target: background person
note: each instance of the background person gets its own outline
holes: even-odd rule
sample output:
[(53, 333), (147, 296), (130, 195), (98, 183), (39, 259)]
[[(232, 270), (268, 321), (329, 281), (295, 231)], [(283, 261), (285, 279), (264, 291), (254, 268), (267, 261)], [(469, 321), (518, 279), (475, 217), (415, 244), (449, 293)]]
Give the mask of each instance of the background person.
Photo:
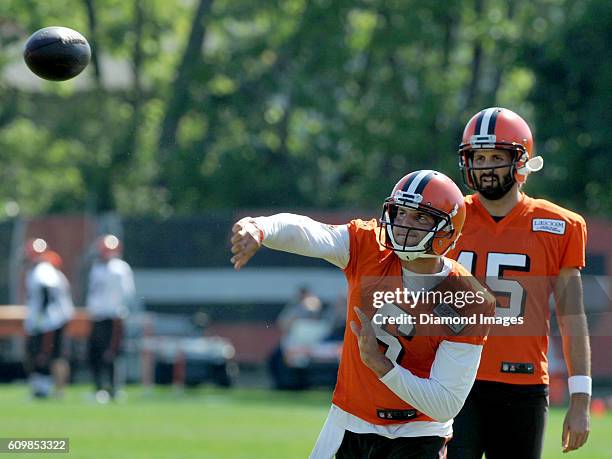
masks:
[(92, 371), (97, 400), (101, 403), (105, 403), (116, 396), (118, 387), (116, 361), (121, 352), (124, 333), (124, 320), (128, 314), (128, 307), (134, 296), (135, 290), (132, 270), (128, 263), (121, 259), (122, 251), (121, 241), (115, 235), (107, 234), (97, 239), (96, 244), (97, 258), (90, 271), (86, 307), (92, 322), (92, 327), (89, 339), (89, 358)]
[(47, 397), (53, 391), (56, 396), (61, 397), (69, 377), (69, 367), (64, 341), (64, 332), (65, 326), (73, 316), (74, 310), (68, 280), (60, 270), (62, 259), (56, 252), (49, 249), (45, 240), (39, 238), (27, 241), (25, 248), (25, 258), (28, 272), (26, 280), (27, 302), (27, 313), (24, 325), (27, 337), (26, 342), (26, 368), (29, 373), (29, 380), (33, 396), (40, 398)]

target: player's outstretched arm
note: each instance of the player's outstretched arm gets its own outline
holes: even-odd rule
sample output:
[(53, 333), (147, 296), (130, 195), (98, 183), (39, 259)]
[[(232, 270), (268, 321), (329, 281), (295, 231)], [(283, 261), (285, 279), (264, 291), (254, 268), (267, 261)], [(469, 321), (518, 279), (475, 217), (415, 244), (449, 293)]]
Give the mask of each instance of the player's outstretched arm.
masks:
[(347, 225), (334, 226), (321, 223), (304, 216), (286, 213), (265, 217), (246, 217), (235, 223), (232, 229), (231, 250), (233, 255), (230, 261), (237, 271), (249, 262), (262, 245), (272, 249), (323, 259), (341, 268), (345, 268), (348, 264), (349, 258), (349, 237)]

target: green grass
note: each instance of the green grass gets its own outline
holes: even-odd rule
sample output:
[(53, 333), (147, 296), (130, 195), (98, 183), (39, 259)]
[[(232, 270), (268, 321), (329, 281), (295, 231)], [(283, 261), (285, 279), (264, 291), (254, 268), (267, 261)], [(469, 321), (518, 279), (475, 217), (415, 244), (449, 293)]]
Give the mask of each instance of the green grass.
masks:
[[(26, 386), (0, 385), (0, 437), (70, 437), (70, 456), (81, 459), (138, 458), (224, 458), (306, 458), (323, 424), (331, 397), (329, 392), (280, 393), (263, 390), (231, 390), (205, 389), (176, 393), (171, 390), (157, 389), (147, 396), (139, 387), (130, 388), (128, 401), (123, 404), (98, 405), (88, 399), (88, 389), (80, 387), (70, 389), (64, 400), (30, 401)], [(559, 444), (563, 411), (554, 408), (551, 413), (547, 434), (545, 459), (561, 457), (570, 458), (608, 459), (612, 457), (612, 416), (593, 419), (591, 436), (587, 446), (569, 456), (561, 454)], [(63, 456), (41, 454), (18, 454), (5, 457), (34, 458)]]

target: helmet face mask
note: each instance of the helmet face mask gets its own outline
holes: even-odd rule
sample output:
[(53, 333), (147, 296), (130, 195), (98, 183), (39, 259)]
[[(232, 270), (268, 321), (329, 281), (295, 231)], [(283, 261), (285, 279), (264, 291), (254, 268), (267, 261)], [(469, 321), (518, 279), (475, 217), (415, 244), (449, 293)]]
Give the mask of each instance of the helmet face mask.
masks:
[[(402, 205), (389, 198), (384, 202), (383, 211), (380, 221), (381, 225), (385, 227), (387, 236), (384, 241), (385, 247), (392, 249), (403, 259), (410, 260), (431, 252), (433, 241), (439, 228), (447, 227), (450, 223), (450, 219), (446, 216), (427, 206), (419, 206), (415, 207)], [(416, 224), (408, 221), (409, 225), (403, 224), (405, 220), (420, 220), (424, 222)], [(408, 214), (408, 218), (403, 217)]]
[(417, 171), (403, 177), (394, 188), (391, 196), (384, 201), (380, 223), (380, 241), (383, 246), (394, 251), (401, 260), (409, 261), (423, 257), (435, 257), (443, 255), (451, 248), (458, 237), (465, 217), (465, 209), (461, 192), (449, 178), (435, 171)]
[[(512, 150), (503, 150), (499, 149), (493, 150), (483, 150), (475, 149), (473, 150), (465, 150), (461, 153), (459, 164), (462, 174), (464, 184), (473, 190), (478, 192), (485, 198), (491, 200), (496, 200), (500, 199), (510, 191), (516, 182), (515, 177), (518, 163), (524, 152), (518, 149)], [(508, 162), (501, 164), (477, 165), (483, 161), (473, 159), (480, 151), (481, 155), (486, 152), (492, 154), (498, 153), (504, 155), (509, 154)]]

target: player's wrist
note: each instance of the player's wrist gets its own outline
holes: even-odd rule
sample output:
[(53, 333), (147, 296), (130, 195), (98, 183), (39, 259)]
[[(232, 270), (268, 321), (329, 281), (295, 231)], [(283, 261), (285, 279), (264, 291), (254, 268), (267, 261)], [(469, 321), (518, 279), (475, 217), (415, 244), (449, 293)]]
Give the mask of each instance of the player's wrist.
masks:
[(584, 393), (575, 393), (570, 395), (570, 407), (580, 409), (585, 411), (589, 411), (588, 410), (590, 406), (591, 395)]
[(266, 225), (261, 216), (257, 218), (253, 218), (249, 221), (253, 226), (255, 230), (255, 234), (251, 233), (256, 239), (260, 246), (262, 245), (265, 238), (266, 234), (270, 232), (269, 228), (267, 232), (265, 229)]
[(379, 355), (368, 358), (366, 365), (376, 374), (379, 379), (383, 377), (390, 371), (393, 369), (393, 365), (389, 359), (380, 353)]
[(592, 392), (592, 379), (590, 376), (582, 375), (575, 375), (568, 378), (568, 388), (570, 396), (581, 394), (590, 396)]

